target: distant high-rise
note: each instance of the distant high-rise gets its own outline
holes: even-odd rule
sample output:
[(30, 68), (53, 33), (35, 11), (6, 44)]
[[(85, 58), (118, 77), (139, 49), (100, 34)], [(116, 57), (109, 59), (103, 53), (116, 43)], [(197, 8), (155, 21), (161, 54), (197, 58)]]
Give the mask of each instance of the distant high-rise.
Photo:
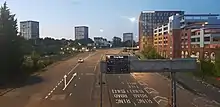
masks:
[(86, 26), (76, 26), (75, 29), (75, 40), (82, 39), (88, 39), (88, 27)]
[(130, 41), (134, 40), (133, 39), (133, 33), (123, 33), (123, 42), (125, 42), (129, 40)]
[[(153, 39), (152, 41), (153, 35), (153, 28), (157, 27), (159, 25), (166, 23), (168, 23), (169, 19), (170, 16), (178, 14), (180, 15), (184, 14), (184, 11), (142, 11), (139, 18), (139, 44), (140, 48), (142, 48), (147, 47), (142, 45), (152, 45), (153, 43)], [(144, 40), (141, 40), (141, 38), (144, 38)]]
[(35, 39), (39, 38), (39, 22), (35, 21), (21, 21), (20, 24), (20, 30), (21, 36), (22, 36), (26, 39)]

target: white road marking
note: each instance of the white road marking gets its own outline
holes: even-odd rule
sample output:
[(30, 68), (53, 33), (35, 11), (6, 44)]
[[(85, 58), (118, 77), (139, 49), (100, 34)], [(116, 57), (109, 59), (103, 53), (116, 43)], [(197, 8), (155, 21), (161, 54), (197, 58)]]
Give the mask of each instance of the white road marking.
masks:
[[(159, 96), (157, 96), (153, 98), (159, 105), (162, 100), (164, 102), (167, 101), (169, 100), (165, 97)], [(157, 100), (159, 97), (159, 101)]]
[(76, 85), (77, 84), (73, 85), (76, 86)]
[(123, 84), (124, 84), (124, 82), (120, 82)]
[(47, 96), (44, 98), (47, 99), (49, 97)]
[(199, 107), (197, 105), (192, 102), (191, 104), (196, 107)]
[(63, 89), (64, 90), (65, 90), (73, 79), (77, 74), (78, 73), (74, 73), (70, 80), (69, 81), (65, 86)]
[(136, 107), (136, 103), (134, 102), (133, 103)]
[(140, 85), (144, 85), (148, 86), (148, 84), (142, 81), (138, 81), (138, 82)]
[(71, 96), (73, 94), (71, 93), (68, 95)]
[(160, 93), (158, 92), (153, 88), (145, 87), (144, 89), (147, 93), (151, 94), (152, 93), (158, 93), (156, 94)]
[[(55, 88), (52, 88), (54, 89), (50, 91), (50, 94), (49, 92), (47, 96), (45, 96), (45, 100), (46, 99), (54, 92), (52, 91), (56, 91), (54, 90), (62, 83), (64, 79), (62, 78), (57, 84), (55, 87)], [(72, 68), (68, 73), (68, 75), (72, 72), (74, 71), (74, 68), (75, 70), (78, 65), (79, 67), (79, 64), (78, 64)], [(95, 55), (96, 53), (96, 52), (92, 54), (91, 54), (84, 59), (85, 60), (91, 56)], [(71, 81), (67, 82), (70, 83), (70, 82)], [(72, 77), (71, 79), (73, 79)], [(68, 83), (67, 85), (69, 85)], [(76, 74), (76, 73), (75, 72), (75, 74)], [(81, 74), (82, 76), (82, 73)], [(80, 78), (79, 77), (79, 79), (80, 79)], [(75, 85), (76, 87), (76, 84)], [(65, 89), (64, 88), (64, 90), (65, 90)]]
[(76, 69), (79, 65), (79, 63), (71, 69), (68, 73), (68, 75)]
[(80, 80), (80, 77), (79, 78)]
[(164, 107), (168, 105), (168, 101), (166, 100), (160, 100), (157, 102), (160, 106), (161, 105)]

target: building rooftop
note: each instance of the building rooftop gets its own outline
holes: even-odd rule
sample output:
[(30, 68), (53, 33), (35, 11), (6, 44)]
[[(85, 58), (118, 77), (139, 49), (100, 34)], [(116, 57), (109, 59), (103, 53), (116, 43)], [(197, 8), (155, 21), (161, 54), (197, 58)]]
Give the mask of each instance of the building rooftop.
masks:
[(77, 27), (89, 27), (87, 26), (74, 26)]
[(151, 10), (148, 10), (140, 12), (143, 13), (150, 13), (163, 12), (183, 12), (185, 11), (177, 10), (171, 11), (167, 10), (165, 11), (157, 10), (159, 11)]
[(219, 16), (219, 14), (214, 14), (208, 13), (210, 14), (184, 14), (184, 16), (202, 16), (200, 17), (205, 16)]
[(26, 21), (20, 21), (20, 23), (31, 22), (40, 23), (38, 21), (28, 20)]

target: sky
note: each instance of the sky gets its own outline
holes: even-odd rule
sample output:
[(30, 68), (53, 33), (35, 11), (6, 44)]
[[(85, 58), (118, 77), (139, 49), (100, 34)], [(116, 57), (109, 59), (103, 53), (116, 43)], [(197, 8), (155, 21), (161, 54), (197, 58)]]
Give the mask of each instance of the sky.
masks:
[(28, 20), (40, 21), (40, 38), (49, 37), (59, 39), (63, 38), (70, 39), (75, 39), (74, 30), (74, 26), (80, 25), (84, 25), (89, 26), (89, 38), (97, 37), (97, 36), (106, 38), (110, 40), (115, 36), (122, 37), (122, 32), (133, 32), (135, 36), (134, 36), (137, 41), (138, 31), (138, 25), (136, 19), (140, 16), (141, 11), (148, 10), (181, 10), (187, 13), (215, 13), (220, 14), (220, 0), (0, 0), (0, 4), (2, 4), (6, 1), (12, 13), (16, 14), (16, 18), (18, 19), (18, 22)]

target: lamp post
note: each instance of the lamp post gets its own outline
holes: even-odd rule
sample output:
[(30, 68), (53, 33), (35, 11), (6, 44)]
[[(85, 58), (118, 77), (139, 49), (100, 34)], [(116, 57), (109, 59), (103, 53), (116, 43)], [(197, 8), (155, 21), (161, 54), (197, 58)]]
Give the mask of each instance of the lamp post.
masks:
[[(132, 32), (133, 30), (133, 24), (138, 20), (134, 17), (133, 17), (129, 18), (129, 19), (132, 24)], [(132, 35), (131, 43), (132, 47), (131, 45), (132, 51), (133, 54), (133, 38), (134, 32)]]

